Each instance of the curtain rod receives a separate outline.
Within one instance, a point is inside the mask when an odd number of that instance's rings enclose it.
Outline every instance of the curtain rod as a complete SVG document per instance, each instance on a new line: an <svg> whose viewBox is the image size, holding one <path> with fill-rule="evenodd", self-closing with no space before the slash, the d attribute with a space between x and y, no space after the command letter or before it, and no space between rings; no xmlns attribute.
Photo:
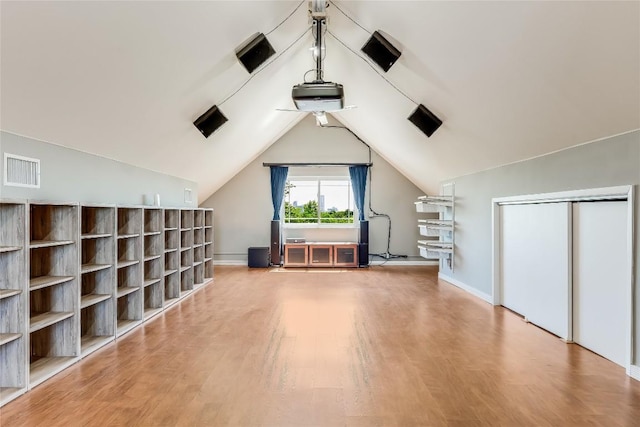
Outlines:
<svg viewBox="0 0 640 427"><path fill-rule="evenodd" d="M290 167L325 167L348 166L364 166L371 167L374 163L266 163L262 163L264 167L278 166L283 167L285 166Z"/></svg>

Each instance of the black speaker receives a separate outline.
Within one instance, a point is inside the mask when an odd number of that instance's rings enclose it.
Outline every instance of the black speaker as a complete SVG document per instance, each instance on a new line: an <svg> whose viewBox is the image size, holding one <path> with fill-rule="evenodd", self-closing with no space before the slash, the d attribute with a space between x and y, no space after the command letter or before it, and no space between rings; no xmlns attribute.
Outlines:
<svg viewBox="0 0 640 427"><path fill-rule="evenodd" d="M384 70L386 73L401 55L401 52L397 49L385 38L377 31L375 31L368 41L364 45L361 50L366 54Z"/></svg>
<svg viewBox="0 0 640 427"><path fill-rule="evenodd" d="M257 33L251 38L241 47L236 51L236 55L239 60L250 74L276 52L263 33Z"/></svg>
<svg viewBox="0 0 640 427"><path fill-rule="evenodd" d="M367 267L369 264L369 221L365 220L359 222L358 262L359 267Z"/></svg>
<svg viewBox="0 0 640 427"><path fill-rule="evenodd" d="M442 121L437 117L423 105L421 103L412 114L408 118L409 122L410 121L429 137L439 128L442 123Z"/></svg>
<svg viewBox="0 0 640 427"><path fill-rule="evenodd" d="M361 267L368 267L369 263L369 245L366 243L360 243L362 244L358 244L358 266Z"/></svg>
<svg viewBox="0 0 640 427"><path fill-rule="evenodd" d="M194 124L203 135L207 138L216 130L228 120L221 112L216 105L215 105L206 112L199 117L194 123Z"/></svg>
<svg viewBox="0 0 640 427"><path fill-rule="evenodd" d="M282 265L281 248L281 237L280 220L271 220L271 241L270 245L271 259L271 265Z"/></svg>
<svg viewBox="0 0 640 427"><path fill-rule="evenodd" d="M359 241L358 243L364 244L368 244L369 242L369 221L365 220L361 221L359 221Z"/></svg>
<svg viewBox="0 0 640 427"><path fill-rule="evenodd" d="M248 267L253 268L265 268L269 267L270 262L269 249L268 247L249 247L248 250Z"/></svg>

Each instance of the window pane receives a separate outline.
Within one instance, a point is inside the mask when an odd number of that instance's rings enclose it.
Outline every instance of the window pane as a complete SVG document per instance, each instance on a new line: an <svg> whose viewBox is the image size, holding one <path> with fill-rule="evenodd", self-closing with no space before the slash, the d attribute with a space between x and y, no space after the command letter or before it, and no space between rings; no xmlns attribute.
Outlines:
<svg viewBox="0 0 640 427"><path fill-rule="evenodd" d="M306 223L353 223L353 197L350 180L332 179L309 178L305 179L288 179L285 189L284 213L285 223L297 224Z"/></svg>
<svg viewBox="0 0 640 427"><path fill-rule="evenodd" d="M321 223L353 223L353 197L351 191L350 181L340 180L320 180L320 194L318 204L321 214Z"/></svg>
<svg viewBox="0 0 640 427"><path fill-rule="evenodd" d="M317 197L318 193L318 180L289 180L285 189L285 223L318 223Z"/></svg>

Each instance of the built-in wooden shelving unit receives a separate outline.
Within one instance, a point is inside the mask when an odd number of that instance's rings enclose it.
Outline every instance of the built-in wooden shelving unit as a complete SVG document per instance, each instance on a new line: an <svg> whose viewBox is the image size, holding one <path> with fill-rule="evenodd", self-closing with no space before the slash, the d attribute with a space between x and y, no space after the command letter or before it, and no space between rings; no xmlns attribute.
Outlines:
<svg viewBox="0 0 640 427"><path fill-rule="evenodd" d="M213 279L213 211L209 209L189 209L6 200L0 200L0 407L86 356L115 340Z"/></svg>

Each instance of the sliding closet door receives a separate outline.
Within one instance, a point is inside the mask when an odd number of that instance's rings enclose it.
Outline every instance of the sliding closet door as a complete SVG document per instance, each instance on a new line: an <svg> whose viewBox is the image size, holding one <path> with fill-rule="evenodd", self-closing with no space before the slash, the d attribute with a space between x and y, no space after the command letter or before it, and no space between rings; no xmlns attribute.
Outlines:
<svg viewBox="0 0 640 427"><path fill-rule="evenodd" d="M573 341L595 352L620 365L626 366L626 347L628 331L628 293L627 224L627 201L614 201L612 202L586 202L574 203L573 210Z"/></svg>
<svg viewBox="0 0 640 427"><path fill-rule="evenodd" d="M531 322L563 338L569 338L570 329L569 325L570 266L571 247L570 242L570 203L545 203L543 204L503 205L500 210L501 284L501 301L502 305L524 316Z"/></svg>

